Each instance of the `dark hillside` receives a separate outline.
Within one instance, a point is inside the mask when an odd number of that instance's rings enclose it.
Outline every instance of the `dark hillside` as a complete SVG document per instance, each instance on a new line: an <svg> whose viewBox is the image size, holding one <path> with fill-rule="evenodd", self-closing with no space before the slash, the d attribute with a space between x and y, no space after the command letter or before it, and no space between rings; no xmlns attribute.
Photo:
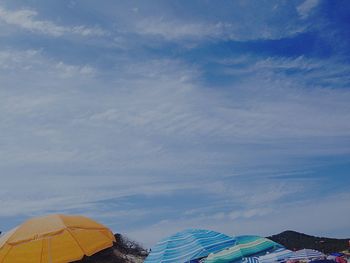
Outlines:
<svg viewBox="0 0 350 263"><path fill-rule="evenodd" d="M309 248L318 250L327 253L341 251L348 249L349 239L340 239L321 237L317 237L293 231L285 231L279 234L270 236L268 238L274 241L283 245L287 248L292 250L296 250L304 248Z"/></svg>

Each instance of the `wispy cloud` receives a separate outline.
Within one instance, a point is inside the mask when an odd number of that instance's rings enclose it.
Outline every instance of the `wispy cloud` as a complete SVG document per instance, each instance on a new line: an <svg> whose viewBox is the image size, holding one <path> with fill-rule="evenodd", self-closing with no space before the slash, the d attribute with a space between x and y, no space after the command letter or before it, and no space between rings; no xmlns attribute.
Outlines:
<svg viewBox="0 0 350 263"><path fill-rule="evenodd" d="M37 73L44 69L46 70L45 74L49 74L53 77L63 78L81 76L86 76L84 77L93 76L97 71L90 65L85 64L81 65L75 65L54 60L48 58L43 54L42 50L28 49L30 50L21 50L5 49L0 52L0 70L3 72L11 73L15 72L19 73L23 76L26 74ZM49 78L48 76L45 78Z"/></svg>
<svg viewBox="0 0 350 263"><path fill-rule="evenodd" d="M188 23L174 20L172 21L168 21L163 18L156 19L152 18L153 19L148 19L138 23L137 25L137 29L140 34L149 35L159 36L164 38L168 40L177 40L185 38L199 39L206 38L213 38L222 37L234 28L233 24L215 23L217 24L194 23Z"/></svg>
<svg viewBox="0 0 350 263"><path fill-rule="evenodd" d="M48 20L43 20L37 19L38 15L37 11L30 9L22 9L14 11L10 11L0 6L0 20L4 22L9 25L17 26L18 27L32 32L37 33L58 37L67 34L73 34L83 36L100 36L105 35L108 33L102 29L98 27L88 27L83 25L75 26L62 26Z"/></svg>
<svg viewBox="0 0 350 263"><path fill-rule="evenodd" d="M306 0L303 2L298 6L297 5L297 10L301 18L304 19L308 17L311 11L315 8L316 8L319 3L319 0Z"/></svg>
<svg viewBox="0 0 350 263"><path fill-rule="evenodd" d="M279 39L285 37L290 37L299 33L301 33L306 29L302 26L298 26L292 27L287 30L283 31L277 29L269 29L265 28L257 31L253 30L249 31L242 31L240 26L235 23L221 21L217 22L191 21L187 21L172 19L167 19L163 17L158 18L152 17L141 21L136 24L136 32L142 35L157 37L160 37L169 41L181 41L185 40L189 41L208 40L216 40L218 39L223 40L242 41L253 40Z"/></svg>
<svg viewBox="0 0 350 263"><path fill-rule="evenodd" d="M331 225L330 231L324 234L332 236L343 233L342 237L346 238L345 230L348 224L345 219L349 217L349 212L344 208L349 200L349 195L335 195L330 198L318 200L314 202L304 202L297 205L287 205L272 210L267 208L258 210L234 211L228 214L222 213L202 216L196 215L191 218L184 218L180 217L159 221L153 225L129 231L130 236L143 240L144 244L150 247L159 240L165 237L187 228L195 228L211 229L233 235L252 234L267 236L288 229L294 229L306 233L318 235ZM323 218L322 223L318 224L314 224L314 218ZM335 218L334 213L342 216Z"/></svg>

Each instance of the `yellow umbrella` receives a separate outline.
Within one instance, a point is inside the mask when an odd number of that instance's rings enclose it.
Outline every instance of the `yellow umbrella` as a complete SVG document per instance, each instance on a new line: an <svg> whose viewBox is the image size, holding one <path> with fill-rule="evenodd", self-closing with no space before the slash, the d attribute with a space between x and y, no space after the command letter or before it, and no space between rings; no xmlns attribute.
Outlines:
<svg viewBox="0 0 350 263"><path fill-rule="evenodd" d="M112 232L104 226L88 218L81 216L55 215L49 215L47 216L30 219L19 226L11 230L0 238L0 263L59 263L75 261L82 259L84 255L89 256L106 248L111 247L116 240Z"/></svg>

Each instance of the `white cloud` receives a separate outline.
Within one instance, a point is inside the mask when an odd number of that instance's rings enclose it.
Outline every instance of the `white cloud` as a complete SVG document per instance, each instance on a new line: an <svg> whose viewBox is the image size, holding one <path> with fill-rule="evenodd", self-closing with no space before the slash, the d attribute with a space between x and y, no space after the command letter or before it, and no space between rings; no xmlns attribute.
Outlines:
<svg viewBox="0 0 350 263"><path fill-rule="evenodd" d="M56 37L62 36L66 34L72 34L84 36L101 36L107 33L102 29L97 27L77 26L62 26L58 25L53 22L46 20L41 20L37 19L38 14L35 10L25 9L18 10L14 11L7 10L0 6L0 21L2 21L9 25L13 25L33 32L38 33L49 35Z"/></svg>
<svg viewBox="0 0 350 263"><path fill-rule="evenodd" d="M67 32L71 32L71 33L80 35L85 36L101 36L108 35L108 33L104 30L98 27L91 27L83 26L79 25L81 26L75 26L68 28L67 27Z"/></svg>
<svg viewBox="0 0 350 263"><path fill-rule="evenodd" d="M16 162L16 153L21 162L26 155L31 160L54 160L56 153L59 160L88 160L96 165L100 163L112 167L130 168L130 159L140 159L132 165L133 169L170 170L180 166L186 169L200 169L200 163L247 166L254 159L255 164L283 163L288 157L336 154L347 154L349 150L343 140L349 135L349 94L347 90L302 89L302 84L291 82L289 77L270 77L255 75L258 79L232 87L235 95L227 99L228 90L221 92L200 86L196 79L200 72L177 61L148 61L144 63L128 63L116 72L110 71L113 76L111 84L101 83L95 76L100 74L88 65L72 65L62 62L45 59L39 52L0 52L0 63L5 73L10 69L17 72L17 79L4 73L0 79L2 87L13 86L22 91L20 96L3 88L2 116L14 127L20 125L28 118L32 118L32 125L25 127L27 133L21 140L31 142L34 137L39 140L36 149L37 153L30 148L34 147L29 142L20 150L13 147L7 151L3 149L4 158L10 163ZM192 143L202 139L206 141L205 147L212 147L210 151L203 151ZM56 131L44 141L39 139L43 134L42 122L49 131ZM170 150L172 144L193 146L177 151ZM216 148L216 142L226 142L229 148L224 151ZM89 143L79 134L83 126L86 130ZM253 67L268 68L265 62ZM55 147L49 146L54 140L60 142ZM100 88L107 92L100 93ZM107 143L110 139L114 144Z"/></svg>
<svg viewBox="0 0 350 263"><path fill-rule="evenodd" d="M291 229L309 234L320 236L342 237L346 238L344 230L348 228L348 219L350 215L348 210L344 209L350 201L350 195L334 194L333 196L316 200L309 202L301 202L297 204L287 204L282 207L271 209L262 207L258 209L232 212L230 214L204 215L206 216L195 215L190 218L180 216L172 219L159 221L152 225L132 230L128 233L130 236L144 243L147 247L151 247L158 241L179 231L189 228L199 228L215 230L230 235L238 235L251 234L265 236L276 234L287 229ZM317 225L314 221L317 220Z"/></svg>
<svg viewBox="0 0 350 263"><path fill-rule="evenodd" d="M1 51L0 54L0 69L4 70L8 69L12 70L14 69L18 70L20 68L21 70L26 69L31 69L34 64L36 64L32 59L37 56L40 52L41 51L36 50L32 50L18 51L20 52L14 51L9 50L7 51ZM27 62L31 60L29 63Z"/></svg>
<svg viewBox="0 0 350 263"><path fill-rule="evenodd" d="M6 177L2 184L5 189L15 189L19 191L2 193L0 200L7 200L10 208L2 210L2 216L59 211L84 211L111 224L118 214L109 210L114 208L105 202L106 209L99 210L100 201L112 199L114 203L134 195L162 197L174 195L179 192L198 193L203 197L212 197L205 205L179 210L178 215L185 214L177 219L171 216L157 225L134 230L126 219L125 212L119 212L118 231L124 231L149 244L165 234L191 226L215 228L217 220L233 220L244 226L241 230L249 230L255 220L264 218L278 209L278 205L286 198L312 188L317 182L308 182L308 188L300 187L300 181L283 185L278 178L269 179L267 175L279 175L280 171L304 169L308 165L298 160L313 157L349 154L348 140L350 128L348 120L350 92L344 89L325 90L321 88L308 89L292 77L273 72L277 65L287 68L301 66L307 70L316 71L323 67L313 61L304 64L304 58L296 61L270 59L251 63L248 73L255 76L221 90L201 85L201 70L178 60L151 60L140 62L126 60L118 67L103 72L108 81L99 79L101 72L86 65L73 65L60 60L48 59L41 51L0 51L0 128L2 132L0 137L1 177ZM143 218L149 215L143 210L138 214L134 207L130 214ZM230 233L229 225L223 223L219 230ZM153 241L142 235L151 232ZM263 74L254 74L259 69ZM264 167L268 172L260 173ZM161 205L153 204L161 210ZM223 204L221 200L230 200Z"/></svg>
<svg viewBox="0 0 350 263"><path fill-rule="evenodd" d="M246 219L249 218L257 217L265 215L271 213L273 210L270 208L253 208L251 209L238 211L236 210L229 213L228 212L228 216L229 220L236 220L240 218ZM227 220L227 217L226 218Z"/></svg>
<svg viewBox="0 0 350 263"><path fill-rule="evenodd" d="M306 0L303 2L298 6L297 5L297 10L301 18L304 19L308 17L311 11L315 8L316 8L319 3L319 0Z"/></svg>
<svg viewBox="0 0 350 263"><path fill-rule="evenodd" d="M45 69L45 74L51 75L53 77L69 78L80 76L90 77L94 75L97 71L91 66L86 64L80 65L75 65L66 63L62 61L57 61L46 58L43 54L41 50L4 50L0 52L0 70L8 72L15 72L22 75L27 74L33 73L34 74L42 72L42 74Z"/></svg>
<svg viewBox="0 0 350 263"><path fill-rule="evenodd" d="M78 75L92 75L95 73L95 69L92 67L88 65L79 66L75 65L69 65L61 61L55 65L55 68L59 70L61 72L61 76L66 77L70 77Z"/></svg>
<svg viewBox="0 0 350 263"><path fill-rule="evenodd" d="M230 27L233 25L225 25L220 23L216 24L187 23L182 22L178 21L165 21L162 19L149 19L141 22L137 25L139 33L147 35L158 35L163 37L169 40L174 40L188 37L193 38L213 37L214 38L222 35L226 27Z"/></svg>
<svg viewBox="0 0 350 263"><path fill-rule="evenodd" d="M306 29L302 26L291 26L283 30L267 28L258 28L262 25L257 25L258 29L252 28L249 30L244 30L239 26L240 22L235 23L227 22L214 22L198 21L194 22L190 21L173 19L157 18L152 17L147 19L142 20L135 25L136 32L142 35L151 36L158 36L170 41L195 40L211 39L213 40L218 39L238 41L242 41L262 39L279 39L283 37L288 37L302 32ZM262 24L266 22L261 21Z"/></svg>

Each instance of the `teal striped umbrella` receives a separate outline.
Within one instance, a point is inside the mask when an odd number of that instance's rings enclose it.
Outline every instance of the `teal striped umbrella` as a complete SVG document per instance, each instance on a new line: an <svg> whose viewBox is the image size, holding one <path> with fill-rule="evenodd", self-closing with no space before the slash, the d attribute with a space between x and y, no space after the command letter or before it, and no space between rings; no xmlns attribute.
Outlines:
<svg viewBox="0 0 350 263"><path fill-rule="evenodd" d="M223 250L217 253L212 253L206 258L205 263L228 263L242 260L242 258L262 254L266 252L275 250L279 248L283 248L283 246L266 238L261 237L257 236L237 236L236 239L236 244L229 248Z"/></svg>

